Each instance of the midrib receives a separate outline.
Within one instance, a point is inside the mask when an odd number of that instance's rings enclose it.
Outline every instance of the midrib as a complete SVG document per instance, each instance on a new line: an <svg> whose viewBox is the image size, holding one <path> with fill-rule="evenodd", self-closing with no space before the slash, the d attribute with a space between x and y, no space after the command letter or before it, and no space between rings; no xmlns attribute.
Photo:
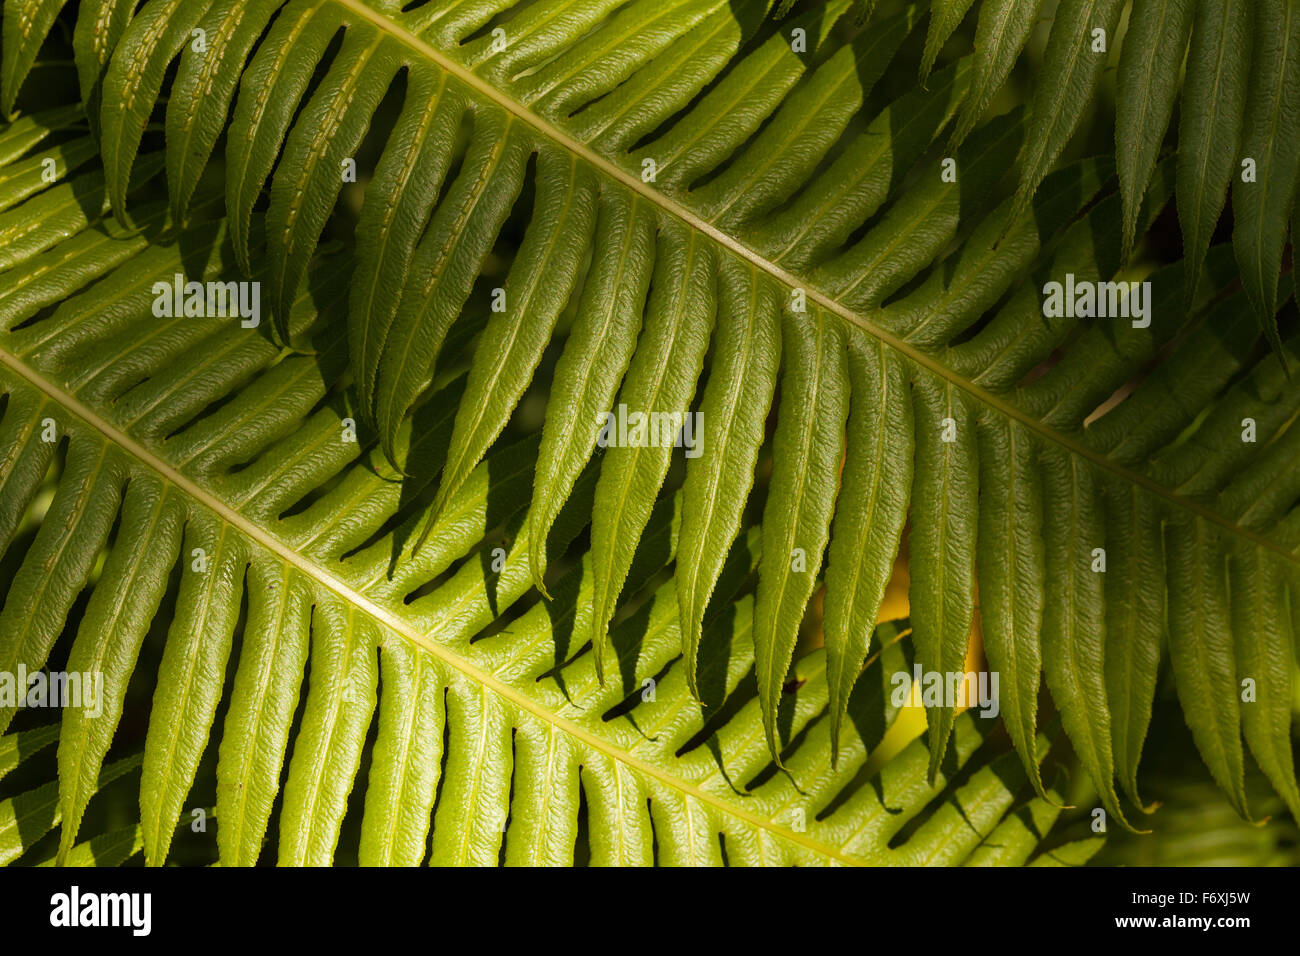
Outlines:
<svg viewBox="0 0 1300 956"><path fill-rule="evenodd" d="M865 318L702 218L689 208L654 189L568 133L540 117L432 45L359 0L317 0L321 3L336 3L420 54L473 90L536 130L539 134L570 151L666 213L708 237L792 289L803 289L807 298L879 340L903 356L971 395L974 399L1050 441L1198 517L1281 556L1300 567L1300 555L1196 502L1168 489L1147 476L1110 460L1103 454L1046 425L1005 400L951 370L935 358Z"/></svg>
<svg viewBox="0 0 1300 956"><path fill-rule="evenodd" d="M868 862L794 831L786 829L691 784L597 736L576 723L554 713L490 673L476 667L449 649L430 640L410 623L316 565L181 472L131 436L121 431L72 394L50 381L6 348L0 348L0 362L32 387L74 415L139 462L217 515L221 520L350 605L415 644L476 683L608 757L626 765L676 791L694 797L728 815L776 836L846 865L861 866Z"/></svg>

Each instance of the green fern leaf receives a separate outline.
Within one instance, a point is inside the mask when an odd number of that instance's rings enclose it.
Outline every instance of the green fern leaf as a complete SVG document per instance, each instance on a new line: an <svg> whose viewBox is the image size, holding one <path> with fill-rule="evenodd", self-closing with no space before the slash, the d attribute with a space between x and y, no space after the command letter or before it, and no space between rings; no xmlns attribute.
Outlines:
<svg viewBox="0 0 1300 956"><path fill-rule="evenodd" d="M699 447L714 450L689 460L683 487L683 517L676 558L675 577L685 667L692 694L700 696L698 659L705 613L732 544L740 533L776 384L780 353L780 309L775 288L754 270L729 259L721 263L720 278L724 291L719 300L735 314L720 314L710 373L699 412L703 427Z"/></svg>
<svg viewBox="0 0 1300 956"><path fill-rule="evenodd" d="M780 751L777 721L779 703L807 602L812 595L828 539L844 454L844 428L848 413L849 389L846 344L837 319L818 308L806 313L801 303L782 312L784 369L781 381L781 404L773 446L773 475L763 518L763 554L756 599L755 660L767 744L775 754Z"/></svg>
<svg viewBox="0 0 1300 956"><path fill-rule="evenodd" d="M964 19L974 0L936 0L931 7L930 20L921 61L920 74L923 83L927 79L931 71L941 49Z"/></svg>
<svg viewBox="0 0 1300 956"><path fill-rule="evenodd" d="M905 366L883 346L854 331L848 338L850 405L841 485L832 526L826 576L825 637L833 761L837 758L839 734L853 686L868 655L872 634L899 547L907 514L906 490L911 486L914 451L912 412Z"/></svg>
<svg viewBox="0 0 1300 956"><path fill-rule="evenodd" d="M3 48L0 52L0 111L6 118L12 117L18 94L34 65L42 45L53 27L66 0L41 0L35 3L5 2L3 14Z"/></svg>
<svg viewBox="0 0 1300 956"><path fill-rule="evenodd" d="M1124 207L1122 257L1126 262L1130 257L1141 205L1156 164L1179 90L1180 75L1191 29L1196 0L1136 0L1132 8L1116 81L1116 156Z"/></svg>
<svg viewBox="0 0 1300 956"><path fill-rule="evenodd" d="M1249 4L1235 0L1199 0L1188 61L1204 66L1187 74L1179 125L1178 183L1178 211L1184 239L1185 256L1189 264L1186 299L1189 304L1195 295L1203 262L1225 201L1229 182L1236 167L1245 110L1251 46L1251 16Z"/></svg>
<svg viewBox="0 0 1300 956"><path fill-rule="evenodd" d="M1124 5L1123 0L1062 0L1054 18L1044 58L1045 76L1035 89L1026 138L1020 160L1020 182L1017 192L1017 210L1023 210L1075 132L1106 64L1110 38L1114 36Z"/></svg>
<svg viewBox="0 0 1300 956"><path fill-rule="evenodd" d="M974 44L973 75L970 94L963 106L953 137L954 144L960 145L984 116L998 91L1006 81L1025 46L1039 15L1042 0L986 0L980 7Z"/></svg>
<svg viewBox="0 0 1300 956"><path fill-rule="evenodd" d="M1233 243L1247 296L1274 351L1285 358L1276 320L1279 276L1288 229L1288 211L1295 197L1300 169L1300 11L1291 3L1261 2L1254 7L1254 47L1251 59L1251 75L1242 123L1241 162L1254 164L1256 174L1249 177L1243 169L1232 185L1234 220Z"/></svg>
<svg viewBox="0 0 1300 956"><path fill-rule="evenodd" d="M913 636L922 670L944 675L963 672L974 612L975 558L978 520L978 458L973 417L963 395L949 382L923 370L913 378L914 413L917 455L912 490L912 528L909 542ZM936 718L929 726L930 753L929 778L935 780L952 730L954 701L946 701L933 708Z"/></svg>

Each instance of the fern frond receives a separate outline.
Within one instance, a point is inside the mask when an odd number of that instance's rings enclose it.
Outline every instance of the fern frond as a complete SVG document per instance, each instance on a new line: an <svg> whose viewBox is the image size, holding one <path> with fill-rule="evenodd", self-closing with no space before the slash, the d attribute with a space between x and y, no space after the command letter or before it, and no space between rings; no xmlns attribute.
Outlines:
<svg viewBox="0 0 1300 956"><path fill-rule="evenodd" d="M142 849L147 863L163 863L206 754L215 749L217 846L222 864L256 863L278 801L277 858L284 863L326 863L335 857L352 789L363 785L360 862L401 864L434 863L566 863L587 852L593 862L869 863L964 860L1015 806L1021 779L983 740L990 723L960 714L939 781L927 784L928 748L914 740L881 769L879 796L861 770L898 716L896 674L911 674L907 642L888 642L848 701L837 766L830 767L824 654L801 657L779 715L787 774L773 774L753 674L753 598L746 587L762 531L750 526L719 575L700 647L697 683L708 704L693 699L684 670L673 580L653 585L643 612L613 628L611 666L604 682L570 635L585 635L594 612L591 556L552 583L553 602L523 607L499 632L481 638L483 629L526 595L532 583L525 521L537 439L492 451L443 510L425 547L413 555L414 536L433 506L401 486L372 434L346 441L342 315L316 312L312 300L336 302L340 261L322 258L291 314L290 333L314 345L313 355L285 354L261 333L231 320L154 316L152 284L184 268L183 252L212 222L174 242L120 237L107 216L6 272L2 436L7 467L2 514L22 516L55 457L67 455L51 501L4 605L33 611L31 625L0 643L6 662L103 671L105 712L94 720L69 707L59 730L59 781L40 791L46 829L63 818L60 863L117 862ZM144 747L139 824L77 842L79 824L114 742L146 634L162 625L166 632ZM463 375L428 400L398 436L399 463L426 486L451 433ZM650 517L629 580L653 583L680 539L681 496L663 500ZM562 552L587 519L596 475L588 468L549 533L548 552ZM65 662L55 661L53 635L82 591L90 593ZM233 249L220 223L200 275L219 278L235 266ZM54 742L49 729L1 737L0 753L31 753ZM499 572L474 552L502 525L512 542ZM371 727L377 734L366 779L359 776ZM45 418L54 420L58 441L42 441ZM305 678L301 726L293 727Z"/></svg>
<svg viewBox="0 0 1300 956"><path fill-rule="evenodd" d="M196 548L206 557L204 579L183 576L144 753L142 845L150 863L165 860L172 832L222 701L241 605L276 633L242 648L222 750L218 806L226 859L255 860L287 746L297 687L284 675L310 673L303 727L293 743L278 852L289 863L331 858L376 710L381 728L367 801L365 860L414 862L433 816L434 860L494 861L502 849L498 817L519 821L507 859L565 859L576 833L579 792L599 830L591 829L593 859L928 860L944 811L888 853L856 774L873 746L854 724L854 701L892 564L905 535L910 561L910 645L923 672L962 673L978 611L991 666L1007 676L1004 713L1026 780L1054 804L1041 771L1037 692L1044 677L1062 725L1108 812L1124 822L1115 781L1135 799L1162 638L1197 747L1243 817L1246 747L1287 799L1298 802L1286 733L1294 621L1258 611L1256 593L1286 597L1300 584L1300 487L1291 469L1300 388L1284 374L1294 340L1261 354L1259 325L1245 320L1255 292L1233 292L1234 252L1210 243L1224 158L1190 132L1183 150L1114 164L1105 158L1057 166L1079 123L1103 62L1085 50L1094 29L1114 29L1121 3L1063 2L1048 43L1046 77L1028 114L1014 110L967 129L1028 34L1022 8L990 28L991 53L949 65L892 105L873 89L923 17L911 6L867 31L834 34L848 0L775 23L768 3L550 1L499 9L340 0L185 5L151 0L126 21L111 50L85 44L86 17L113 17L121 6L86 4L78 58L101 146L98 170L37 192L0 214L1 309L18 481L2 513L15 526L52 456L30 438L32 416L46 401L71 412L75 431L49 521L11 592L34 610L0 612L0 664L42 665L91 574L94 556L115 535L103 572L119 588L154 582L135 617L72 649L77 661L116 657L130 663L160 605L162 578ZM1186 207L1189 188L1202 195L1187 259L1149 276L1151 295L1141 322L1044 308L1047 282L1125 282L1126 230L1145 232L1171 198ZM254 331L159 323L148 313L153 280L183 272L225 278L241 271L268 289L275 343ZM931 707L927 740L881 772L907 775L919 811L980 742L979 722L944 702ZM667 442L613 446L592 460L605 412L679 416L704 408L708 459L689 458L679 478ZM60 777L70 849L113 730L68 727ZM360 209L355 253L328 255L319 246L369 136L380 151ZM502 437L535 379L550 379L541 437ZM1231 104L1189 82L1183 116L1189 129L1233 123ZM1221 78L1241 84L1233 4L1219 40L1194 25L1192 47L1224 52ZM222 175L228 219L198 191L233 97ZM826 807L854 792L804 836L780 822L800 790ZM824 589L827 649L797 657L799 625ZM171 63L163 155L137 152ZM642 739L648 713L676 727L664 749ZM131 197L165 165L169 202ZM1262 81L1286 86L1289 56L1277 51ZM955 120L962 145L950 156L931 146ZM222 51L218 62L184 39L198 30ZM88 621L121 613L108 597L87 606ZM991 827L1010 805L1009 790L984 808ZM940 5L934 44L962 4ZM1257 711L1245 716L1241 680L1257 686ZM699 734L723 757L679 750ZM397 112L391 132L374 119L390 101ZM562 796L542 807L542 772ZM360 420L360 442L344 441L344 420ZM590 551L569 547L590 523Z"/></svg>

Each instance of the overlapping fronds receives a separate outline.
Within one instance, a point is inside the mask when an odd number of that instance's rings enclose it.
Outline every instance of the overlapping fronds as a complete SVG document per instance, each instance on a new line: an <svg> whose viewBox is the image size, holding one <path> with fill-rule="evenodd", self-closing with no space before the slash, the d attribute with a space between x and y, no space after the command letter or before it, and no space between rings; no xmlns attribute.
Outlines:
<svg viewBox="0 0 1300 956"><path fill-rule="evenodd" d="M1051 10L1050 32L1033 98L1026 142L1020 157L1019 201L1027 203L1078 129L1107 71L1115 69L1115 152L1123 205L1122 256L1128 260L1139 226L1140 213L1177 106L1177 207L1189 268L1184 279L1186 304L1190 306L1231 186L1233 246L1247 298L1275 350L1284 357L1275 322L1284 255L1290 223L1300 221L1296 203L1300 174L1300 7L1291 0L1062 0L1052 8L1041 0L990 0L979 5L971 95L964 104L954 140L960 142L976 125L1011 72L1045 10ZM968 0L933 4L927 52L948 37L971 6Z"/></svg>
<svg viewBox="0 0 1300 956"><path fill-rule="evenodd" d="M1190 304L1231 187L1234 248L1248 299L1273 347L1282 354L1275 321L1287 235L1300 233L1297 191L1300 187L1300 8L1291 0L1062 0L1053 6L1041 0L987 0L978 6L971 95L963 106L953 141L960 143L986 113L1048 9L1053 13L1040 81L1035 88L1029 135L1021 157L1020 201L1027 203L1079 127L1106 72L1115 66L1115 148L1123 205L1123 259L1128 260L1137 231L1139 213L1178 105L1178 212L1191 269L1185 278L1185 293ZM939 50L972 8L971 0L937 0L932 5L921 74L927 74Z"/></svg>
<svg viewBox="0 0 1300 956"><path fill-rule="evenodd" d="M57 734L59 780L0 807L0 859L14 859L62 819L61 861L115 860L141 848L150 863L163 862L205 749L218 748L215 812L221 863L252 864L259 856L283 776L277 852L280 863L329 863L354 785L364 784L361 863L421 863L468 863L570 863L576 853L598 863L784 863L1027 860L1058 810L1036 798L1021 807L1018 762L983 745L990 722L963 714L938 787L927 784L928 751L916 740L869 781L860 771L896 716L891 675L909 670L908 643L891 641L854 693L836 767L829 766L824 654L802 658L780 712L788 774L771 774L752 676L753 597L743 585L756 557L757 528L737 546L718 583L716 611L705 626L695 700L682 663L673 582L652 583L679 540L681 497L663 500L650 519L632 576L652 584L641 612L614 630L612 667L603 684L577 636L590 624L593 577L589 558L554 583L551 603L532 605L491 637L481 633L530 589L525 509L538 442L535 436L491 453L443 508L425 549L393 560L432 508L420 491L450 439L464 372L443 383L398 433L398 461L415 476L401 481L373 441L349 441L342 310L319 312L312 302L337 302L343 262L322 257L288 318L291 335L314 345L314 355L288 354L235 319L155 316L152 289L189 265L203 281L230 275L235 262L223 222L204 221L170 241L121 238L113 218L89 215L66 237L8 263L4 296L1 510L10 548L26 545L5 599L4 668L43 668L65 625L75 630L63 669L105 674L103 715L67 708ZM142 757L105 765L143 640L160 623L167 629ZM139 765L141 824L76 846L79 820L98 786ZM589 511L594 475L588 475L549 532L551 550L563 551ZM0 768L52 745L57 735L48 726L0 738ZM68 202L104 187L80 177L28 199ZM46 479L54 494L24 541L12 537ZM513 543L499 568L486 550L504 532ZM79 594L88 595L79 621L69 615ZM20 205L0 228L29 220ZM140 208L140 222L166 210ZM452 335L471 351L463 326Z"/></svg>
<svg viewBox="0 0 1300 956"><path fill-rule="evenodd" d="M860 677L895 558L905 539L910 561L910 640L922 672L962 672L977 611L989 667L1003 675L1002 718L1041 801L1038 695L1043 677L1065 732L1111 814L1123 821L1115 780L1133 797L1163 647L1199 751L1238 812L1246 816L1246 748L1294 812L1299 808L1289 736L1300 545L1295 418L1300 389L1281 364L1295 340L1265 348L1251 305L1276 311L1280 297L1234 290L1234 249L1189 240L1189 259L1145 276L1124 272L1126 247L1176 197L1182 210L1198 139L1173 157L1056 163L1100 67L1075 42L1099 16L1112 28L1122 3L1062 3L1033 109L961 125L961 149L944 155L944 134L1017 56L1025 5L985 3L979 16L1003 16L1006 49L950 64L892 104L872 89L927 18L912 6L853 31L845 0L775 18L762 0L620 0L402 4L377 0L85 0L74 37L81 86L104 171L33 195L0 219L13 233L0 278L13 411L47 399L72 412L63 501L85 565L115 525L143 529L107 574L168 576L166 555L204 550L208 576L182 579L178 614L200 615L170 636L142 765L143 848L159 862L215 716L241 604L267 624L247 675L241 651L221 746L254 807L216 800L226 859L248 861L261 841L298 694L267 676L316 667L285 788L279 854L290 862L328 859L383 680L362 858L416 860L432 811L435 861L497 858L503 813L523 828L504 851L560 860L572 849L579 788L587 801L593 859L714 859L723 832L729 859L882 859L884 840L856 774L869 750L852 702L883 682ZM208 279L240 272L263 283L277 336L153 318L151 282L195 267L198 234ZM593 456L610 410L702 416L701 453L670 481L670 443L624 442ZM968 759L979 721L940 704L906 765L919 809L945 778L945 754ZM1043 308L1045 283L1150 280L1144 320ZM378 139L350 254L326 256L318 247L353 162ZM65 820L77 820L112 734L64 728L74 760L59 773ZM87 571L57 603L0 639L10 661L43 662ZM520 444L501 439L539 370L547 390L545 424ZM823 593L825 650L795 659L801 620ZM923 62L936 53L968 4L933 4ZM224 180L225 218L218 231L195 198L209 166ZM34 38L62 4L8 2ZM799 793L816 793L804 835L775 823ZM575 567L547 567L589 523L589 548ZM161 206L131 197L163 165L169 198ZM195 227L169 245L146 238L166 217ZM156 116L163 116L163 159L139 149ZM735 794L772 760L784 766L749 796ZM92 639L142 633L150 613L142 615ZM548 596L513 618L502 615L534 587ZM849 782L854 793L825 820L813 820ZM361 422L359 443L338 440L343 418ZM1227 188L1207 172L1190 181L1207 194ZM711 728L719 746L678 750ZM383 103L397 101L392 127L373 122ZM482 539L505 528L499 559ZM219 345L247 358L213 362Z"/></svg>

